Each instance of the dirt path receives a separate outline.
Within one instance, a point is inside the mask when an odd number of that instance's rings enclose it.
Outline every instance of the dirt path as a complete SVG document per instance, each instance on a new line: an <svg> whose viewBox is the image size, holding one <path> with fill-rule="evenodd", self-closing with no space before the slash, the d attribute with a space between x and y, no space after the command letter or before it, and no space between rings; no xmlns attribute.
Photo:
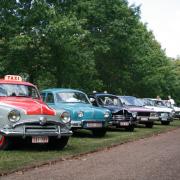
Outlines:
<svg viewBox="0 0 180 180"><path fill-rule="evenodd" d="M5 180L5 179L12 180L76 180L125 180L129 179L134 180L176 180L180 179L180 129L149 138L129 143L112 148L111 149L83 156L78 159L74 159L60 162L54 165L41 167L36 169L27 171L23 174L16 173L5 177L1 177L0 179Z"/></svg>

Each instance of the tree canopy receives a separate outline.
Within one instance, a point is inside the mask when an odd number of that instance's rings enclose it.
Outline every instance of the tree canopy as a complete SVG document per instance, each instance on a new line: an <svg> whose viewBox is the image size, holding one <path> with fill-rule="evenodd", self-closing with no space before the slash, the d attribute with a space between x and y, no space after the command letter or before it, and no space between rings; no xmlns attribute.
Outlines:
<svg viewBox="0 0 180 180"><path fill-rule="evenodd" d="M19 74L36 84L41 88L54 87L67 87L76 88L90 92L94 90L101 91L107 90L109 92L124 95L134 95L140 97L155 97L159 95L165 99L169 94L180 103L180 97L179 93L180 87L180 60L173 60L166 56L165 52L155 38L152 32L147 29L146 24L141 23L140 11L140 7L130 6L126 0L86 0L82 1L74 0L2 0L0 7L0 72L1 76L8 74Z"/></svg>

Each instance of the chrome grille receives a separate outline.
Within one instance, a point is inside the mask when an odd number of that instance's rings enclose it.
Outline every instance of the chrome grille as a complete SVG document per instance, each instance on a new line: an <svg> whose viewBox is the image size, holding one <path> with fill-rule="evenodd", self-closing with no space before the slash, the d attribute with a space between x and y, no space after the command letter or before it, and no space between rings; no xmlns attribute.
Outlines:
<svg viewBox="0 0 180 180"><path fill-rule="evenodd" d="M33 125L27 125L23 128L25 128L25 132L29 134L40 133L42 133L40 132L47 134L45 133L49 134L58 132L58 130L57 126L47 126Z"/></svg>
<svg viewBox="0 0 180 180"><path fill-rule="evenodd" d="M131 118L131 116L129 115L123 116L125 115L116 115L118 114L112 116L112 120L120 121L123 120L130 120Z"/></svg>
<svg viewBox="0 0 180 180"><path fill-rule="evenodd" d="M169 113L164 112L159 114L161 115L159 116L164 117L168 117Z"/></svg>

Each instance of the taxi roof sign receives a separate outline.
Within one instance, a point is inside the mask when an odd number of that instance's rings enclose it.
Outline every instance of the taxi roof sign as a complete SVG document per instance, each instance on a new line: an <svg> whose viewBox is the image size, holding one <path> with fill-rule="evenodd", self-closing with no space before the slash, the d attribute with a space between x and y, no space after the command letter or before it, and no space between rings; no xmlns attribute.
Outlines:
<svg viewBox="0 0 180 180"><path fill-rule="evenodd" d="M17 75L6 75L4 78L4 80L11 81L22 81L22 77Z"/></svg>

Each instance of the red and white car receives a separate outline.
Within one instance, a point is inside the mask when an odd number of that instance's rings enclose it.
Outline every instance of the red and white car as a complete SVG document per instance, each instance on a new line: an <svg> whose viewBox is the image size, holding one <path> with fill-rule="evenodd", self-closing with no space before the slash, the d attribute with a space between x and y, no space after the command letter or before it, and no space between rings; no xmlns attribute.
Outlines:
<svg viewBox="0 0 180 180"><path fill-rule="evenodd" d="M69 137L72 133L70 130L70 114L63 109L58 111L58 112L48 107L42 100L38 90L34 85L28 82L23 81L21 77L12 75L6 75L4 79L0 79L0 141L0 150L8 149L14 145L20 140L26 140L32 143L48 143L50 148L57 148L62 149L67 144Z"/></svg>

